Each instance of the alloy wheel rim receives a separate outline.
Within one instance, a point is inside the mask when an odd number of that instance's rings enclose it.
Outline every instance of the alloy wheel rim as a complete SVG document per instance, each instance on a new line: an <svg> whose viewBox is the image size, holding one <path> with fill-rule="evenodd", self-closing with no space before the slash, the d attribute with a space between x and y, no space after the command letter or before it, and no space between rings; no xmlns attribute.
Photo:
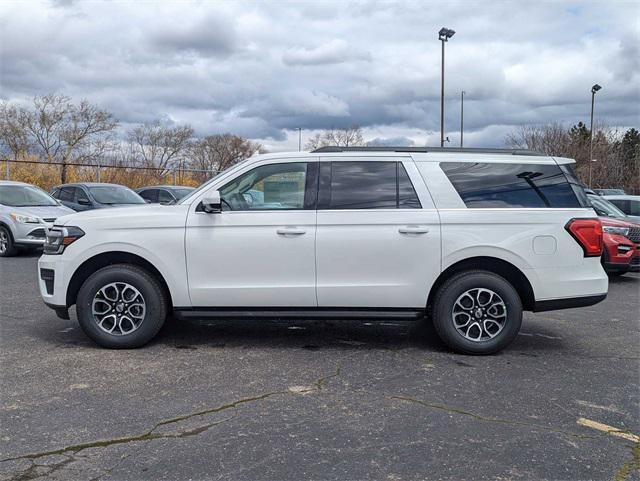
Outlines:
<svg viewBox="0 0 640 481"><path fill-rule="evenodd" d="M144 319L146 311L146 305L143 295L133 286L124 282L113 282L101 287L95 295L92 302L92 316L98 327L103 331L111 335L120 336L129 334L137 330L141 325Z"/></svg>
<svg viewBox="0 0 640 481"><path fill-rule="evenodd" d="M493 339L503 330L507 320L507 309L504 301L496 292L485 288L474 288L466 291L457 298L452 310L452 320L456 331L466 339L475 342L483 342Z"/></svg>
<svg viewBox="0 0 640 481"><path fill-rule="evenodd" d="M7 234L4 230L0 230L0 253L4 253L7 250L8 246L8 238Z"/></svg>

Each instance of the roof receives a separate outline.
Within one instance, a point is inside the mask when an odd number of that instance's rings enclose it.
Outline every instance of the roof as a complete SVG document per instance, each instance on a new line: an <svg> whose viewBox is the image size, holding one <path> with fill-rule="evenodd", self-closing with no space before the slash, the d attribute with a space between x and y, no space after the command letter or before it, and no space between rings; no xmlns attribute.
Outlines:
<svg viewBox="0 0 640 481"><path fill-rule="evenodd" d="M0 185L32 185L24 182L7 180L6 180L0 180Z"/></svg>
<svg viewBox="0 0 640 481"><path fill-rule="evenodd" d="M69 183L57 185L53 188L58 188L72 186L77 186L94 187L100 186L123 187L127 187L120 184L109 183L91 182L78 182L74 183Z"/></svg>
<svg viewBox="0 0 640 481"><path fill-rule="evenodd" d="M436 147L404 147L382 146L352 147L327 146L316 149L311 153L328 153L351 152L393 152L416 153L465 153L488 154L518 155L527 156L546 156L545 154L525 149L470 148L444 147L446 148Z"/></svg>
<svg viewBox="0 0 640 481"><path fill-rule="evenodd" d="M609 194L605 195L599 196L606 199L621 200L640 200L640 195L620 194L616 194L608 195Z"/></svg>
<svg viewBox="0 0 640 481"><path fill-rule="evenodd" d="M135 190L151 189L156 188L177 189L194 189L195 191L195 188L190 186L172 185L153 185L149 186L146 186L138 188Z"/></svg>

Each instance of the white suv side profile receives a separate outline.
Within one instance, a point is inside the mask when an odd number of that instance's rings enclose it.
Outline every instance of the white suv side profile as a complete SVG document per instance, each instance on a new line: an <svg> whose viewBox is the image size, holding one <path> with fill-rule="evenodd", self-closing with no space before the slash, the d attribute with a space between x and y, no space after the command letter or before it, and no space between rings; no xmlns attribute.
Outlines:
<svg viewBox="0 0 640 481"><path fill-rule="evenodd" d="M308 153L267 154L250 158L214 178L174 205L158 205L89 211L60 218L48 232L43 256L39 259L39 284L43 300L66 320L69 307L75 304L78 321L86 334L102 347L130 348L144 345L158 333L169 313L178 318L256 318L431 319L443 342L459 353L490 354L507 346L519 332L523 310L536 311L593 305L607 297L608 281L600 263L603 230L570 166L573 160L510 150L412 148L327 148Z"/></svg>

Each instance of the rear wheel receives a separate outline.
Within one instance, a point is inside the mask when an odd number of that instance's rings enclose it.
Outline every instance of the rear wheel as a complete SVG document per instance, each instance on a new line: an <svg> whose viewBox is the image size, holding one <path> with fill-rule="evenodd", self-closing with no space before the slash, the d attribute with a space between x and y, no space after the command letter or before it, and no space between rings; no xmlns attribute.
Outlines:
<svg viewBox="0 0 640 481"><path fill-rule="evenodd" d="M160 283L146 271L140 267L123 264L117 264L100 269L89 277L82 286L77 297L76 306L79 323L85 334L101 346L109 348L135 348L146 344L159 332L165 321L167 313L167 302L164 290Z"/></svg>
<svg viewBox="0 0 640 481"><path fill-rule="evenodd" d="M10 257L16 255L17 250L13 242L13 238L8 228L4 226L0 226L0 257Z"/></svg>
<svg viewBox="0 0 640 481"><path fill-rule="evenodd" d="M448 279L439 289L435 296L431 312L435 329L443 342L457 352L468 354L492 354L502 349L511 343L517 335L522 322L522 305L520 297L514 287L502 277L491 272L478 270L461 272Z"/></svg>

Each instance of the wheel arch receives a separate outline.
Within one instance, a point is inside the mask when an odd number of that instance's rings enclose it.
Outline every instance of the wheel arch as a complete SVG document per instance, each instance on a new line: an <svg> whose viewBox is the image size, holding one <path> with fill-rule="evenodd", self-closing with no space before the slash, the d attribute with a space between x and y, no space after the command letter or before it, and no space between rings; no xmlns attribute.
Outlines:
<svg viewBox="0 0 640 481"><path fill-rule="evenodd" d="M77 296L80 289L85 280L93 273L100 269L110 265L121 264L127 264L139 266L144 269L151 275L159 281L165 291L169 304L170 309L173 304L171 292L166 281L161 273L151 262L140 256L129 252L119 251L108 251L93 256L83 262L75 271L68 285L66 296L66 305L68 307L76 303Z"/></svg>
<svg viewBox="0 0 640 481"><path fill-rule="evenodd" d="M535 297L532 285L523 272L517 267L509 262L499 258L487 256L477 256L458 261L445 269L438 277L430 290L427 302L427 309L429 310L435 297L436 293L445 281L457 273L467 270L485 270L499 275L507 280L513 285L521 299L524 310L533 310L535 302Z"/></svg>

